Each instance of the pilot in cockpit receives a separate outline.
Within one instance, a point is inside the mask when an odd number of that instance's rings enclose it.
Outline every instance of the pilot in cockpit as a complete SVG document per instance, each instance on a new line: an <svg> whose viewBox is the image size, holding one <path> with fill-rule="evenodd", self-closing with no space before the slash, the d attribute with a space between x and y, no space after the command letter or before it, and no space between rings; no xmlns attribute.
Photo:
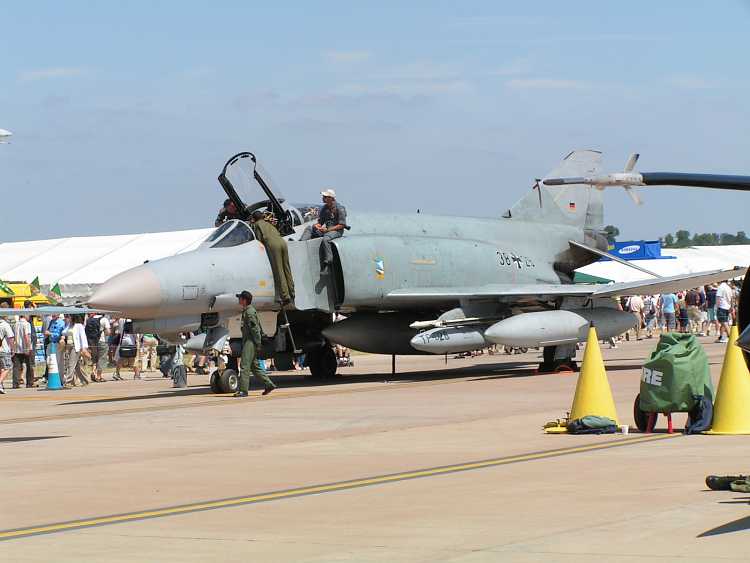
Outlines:
<svg viewBox="0 0 750 563"><path fill-rule="evenodd" d="M223 206L220 210L215 221L215 227L219 227L219 226L227 221L235 219L241 219L240 215L235 203L230 199L225 199Z"/></svg>

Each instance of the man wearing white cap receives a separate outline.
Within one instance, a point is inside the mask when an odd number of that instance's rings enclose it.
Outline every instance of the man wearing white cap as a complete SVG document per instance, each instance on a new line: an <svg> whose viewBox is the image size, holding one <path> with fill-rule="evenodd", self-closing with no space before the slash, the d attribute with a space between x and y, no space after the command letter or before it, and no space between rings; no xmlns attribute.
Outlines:
<svg viewBox="0 0 750 563"><path fill-rule="evenodd" d="M324 204L320 209L318 217L318 221L314 226L306 228L300 240L308 240L312 238L323 238L321 248L323 255L321 273L327 274L333 259L333 254L331 241L342 236L346 227L346 211L345 207L337 204L335 191L332 189L325 189L321 193Z"/></svg>

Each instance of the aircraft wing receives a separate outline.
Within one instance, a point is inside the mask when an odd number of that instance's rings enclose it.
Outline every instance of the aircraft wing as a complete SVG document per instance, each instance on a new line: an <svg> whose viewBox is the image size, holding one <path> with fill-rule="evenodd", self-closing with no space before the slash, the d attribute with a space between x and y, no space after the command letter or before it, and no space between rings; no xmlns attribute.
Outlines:
<svg viewBox="0 0 750 563"><path fill-rule="evenodd" d="M603 285L591 284L496 284L480 286L420 288L411 288L395 290L387 294L388 303L396 305L420 305L456 302L463 300L492 300L513 302L527 300L546 301L561 297L607 297L637 294L652 294L676 291L743 276L748 269L742 266L727 270L719 270L626 282Z"/></svg>
<svg viewBox="0 0 750 563"><path fill-rule="evenodd" d="M742 276L746 273L748 267L736 267L728 270L717 270L688 274L618 283L606 285L599 285L593 295L597 297L602 297L637 294L652 294L674 292Z"/></svg>
<svg viewBox="0 0 750 563"><path fill-rule="evenodd" d="M31 308L0 308L0 317L8 316L25 315L44 316L54 314L67 314L71 315L78 314L98 313L102 314L113 313L117 311L94 309L85 307L65 306L41 306L43 307Z"/></svg>

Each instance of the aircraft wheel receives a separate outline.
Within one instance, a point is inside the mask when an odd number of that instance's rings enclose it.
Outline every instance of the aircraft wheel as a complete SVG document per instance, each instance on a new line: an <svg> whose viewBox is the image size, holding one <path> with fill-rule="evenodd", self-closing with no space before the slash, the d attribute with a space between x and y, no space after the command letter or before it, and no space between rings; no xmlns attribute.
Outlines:
<svg viewBox="0 0 750 563"><path fill-rule="evenodd" d="M311 354L307 354L308 364L312 377L322 379L332 378L336 375L337 367L337 362L336 355L332 347L327 345Z"/></svg>
<svg viewBox="0 0 750 563"><path fill-rule="evenodd" d="M215 370L212 374L210 380L210 387L213 393L217 394L222 393L220 379L219 371Z"/></svg>
<svg viewBox="0 0 750 563"><path fill-rule="evenodd" d="M648 425L649 414L641 409L639 404L640 398L640 394L638 394L635 399L633 409L633 413L635 424L640 432L646 432Z"/></svg>
<svg viewBox="0 0 750 563"><path fill-rule="evenodd" d="M220 388L222 393L234 393L238 390L239 386L239 378L238 373L231 369L225 369L220 376L219 379Z"/></svg>
<svg viewBox="0 0 750 563"><path fill-rule="evenodd" d="M277 371L290 371L294 369L294 357L292 353L284 352L279 352L274 355L274 365Z"/></svg>

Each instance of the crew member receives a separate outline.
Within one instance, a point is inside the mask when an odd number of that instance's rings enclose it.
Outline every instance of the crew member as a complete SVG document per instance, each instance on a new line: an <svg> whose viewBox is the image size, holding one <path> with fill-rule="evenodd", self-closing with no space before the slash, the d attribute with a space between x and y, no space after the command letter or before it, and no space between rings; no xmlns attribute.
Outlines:
<svg viewBox="0 0 750 563"><path fill-rule="evenodd" d="M290 303L295 298L294 283L290 265L287 242L280 234L277 228L266 219L263 211L257 210L252 214L252 228L257 240L265 246L273 274L274 282L278 297L282 305Z"/></svg>
<svg viewBox="0 0 750 563"><path fill-rule="evenodd" d="M347 227L346 220L346 210L344 206L338 204L336 200L336 195L334 189L325 189L321 194L324 204L320 209L318 216L318 223L304 230L301 240L308 240L312 238L323 238L321 246L323 257L322 262L321 273L326 275L333 260L332 240L343 236L344 231Z"/></svg>
<svg viewBox="0 0 750 563"><path fill-rule="evenodd" d="M215 227L218 227L227 221L241 218L238 210L234 202L230 199L225 199L223 206L220 210L215 221Z"/></svg>
<svg viewBox="0 0 750 563"><path fill-rule="evenodd" d="M241 363L239 389L235 397L247 397L249 388L251 374L261 379L264 385L264 390L262 395L266 395L273 391L276 387L259 364L257 355L261 344L262 332L256 309L252 305L252 294L246 290L236 295L240 305L243 309L241 319L242 341Z"/></svg>

